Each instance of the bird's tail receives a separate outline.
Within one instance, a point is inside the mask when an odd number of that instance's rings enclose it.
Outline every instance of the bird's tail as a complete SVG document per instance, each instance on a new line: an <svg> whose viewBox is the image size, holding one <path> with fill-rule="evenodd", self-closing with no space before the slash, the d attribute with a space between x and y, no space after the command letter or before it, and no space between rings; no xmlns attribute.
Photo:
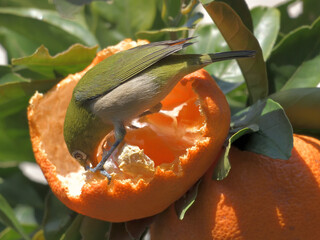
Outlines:
<svg viewBox="0 0 320 240"><path fill-rule="evenodd" d="M212 54L208 54L211 59L211 62L215 62L227 60L232 59L244 58L253 57L255 56L256 51L250 50L241 50L239 51L233 51L217 53Z"/></svg>

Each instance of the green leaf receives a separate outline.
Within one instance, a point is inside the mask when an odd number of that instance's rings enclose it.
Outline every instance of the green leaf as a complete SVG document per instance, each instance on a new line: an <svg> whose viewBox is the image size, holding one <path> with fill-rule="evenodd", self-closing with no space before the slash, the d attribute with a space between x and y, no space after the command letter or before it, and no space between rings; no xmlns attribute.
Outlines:
<svg viewBox="0 0 320 240"><path fill-rule="evenodd" d="M264 107L260 117L256 121L256 123L259 127L259 131L249 134L243 136L239 141L235 142L235 145L239 147L240 149L249 151L264 155L272 158L281 159L285 160L290 158L293 145L293 138L292 127L284 111L280 105L272 100L268 98ZM250 107L244 110L245 111L250 111ZM241 112L235 115L244 114ZM257 102L256 104L261 104L261 102Z"/></svg>
<svg viewBox="0 0 320 240"><path fill-rule="evenodd" d="M278 5L277 6L281 13L281 32L284 34L288 33L293 30L303 25L308 25L312 24L312 22L316 20L316 18L320 16L320 2L317 0L305 0L301 1L297 0L289 0L291 1L286 1L282 4ZM289 8L297 4L301 4L302 6L302 12L299 16L293 17L289 16Z"/></svg>
<svg viewBox="0 0 320 240"><path fill-rule="evenodd" d="M30 54L38 47L38 43L35 42L29 39L23 35L16 32L8 28L6 28L0 27L0 43L2 44L6 51L7 55L7 62L11 62L11 58L29 55Z"/></svg>
<svg viewBox="0 0 320 240"><path fill-rule="evenodd" d="M162 3L161 17L163 21L163 22L167 24L167 26L174 27L178 26L178 22L181 17L182 17L181 12L181 4L182 4L180 0L173 1L163 0Z"/></svg>
<svg viewBox="0 0 320 240"><path fill-rule="evenodd" d="M229 158L229 152L232 144L237 140L247 134L253 133L259 131L259 127L258 123L264 109L266 105L266 101L258 101L257 103L243 110L232 116L231 121L229 134L225 150L217 162L217 164L215 167L212 178L216 180L222 180L227 177L228 174L231 169Z"/></svg>
<svg viewBox="0 0 320 240"><path fill-rule="evenodd" d="M110 240L132 240L131 236L129 234L126 230L125 223L112 223L110 231L111 232L107 235L107 239Z"/></svg>
<svg viewBox="0 0 320 240"><path fill-rule="evenodd" d="M0 145L0 163L13 161L17 163L23 161L34 161L31 145L27 120L27 111L28 101L31 95L33 95L36 90L43 91L47 90L55 84L56 80L54 79L50 81L32 81L15 73L10 66L0 66ZM16 151L18 147L19 151Z"/></svg>
<svg viewBox="0 0 320 240"><path fill-rule="evenodd" d="M139 39L146 39L150 41L151 42L157 41L162 39L165 38L166 35L169 35L173 33L186 32L187 32L192 29L186 27L180 27L176 28L166 28L159 30L141 31L136 33L136 37Z"/></svg>
<svg viewBox="0 0 320 240"><path fill-rule="evenodd" d="M67 76L68 74L78 72L82 70L91 63L91 62L96 55L97 47L98 46L89 48L79 44L74 44L68 49L54 56L50 56L48 49L43 45L38 48L35 53L30 56L12 60L12 65L22 65L27 67L31 70L39 73L43 75L48 79L52 78L56 78L56 74L58 73L63 76Z"/></svg>
<svg viewBox="0 0 320 240"><path fill-rule="evenodd" d="M26 116L26 111L22 111L15 114L10 115L10 117L0 118L0 132L1 130L0 139L0 168L7 166L9 162L11 167L18 164L23 161L34 161L34 158L32 150L31 145ZM6 112L10 111L9 106L7 110Z"/></svg>
<svg viewBox="0 0 320 240"><path fill-rule="evenodd" d="M19 172L18 173L12 174L10 176L3 179L2 183L0 183L0 191L3 197L7 199L13 207L20 206L28 206L39 209L43 209L43 200L37 191L28 179ZM29 214L32 215L34 214Z"/></svg>
<svg viewBox="0 0 320 240"><path fill-rule="evenodd" d="M0 86L3 86L9 84L17 83L21 83L30 82L30 80L28 79L26 79L13 72L12 67L8 65L4 65L0 66Z"/></svg>
<svg viewBox="0 0 320 240"><path fill-rule="evenodd" d="M84 216L79 214L75 217L75 218L71 224L67 229L60 239L61 240L76 240L81 239L81 236L79 230L81 226ZM91 238L94 239L96 238Z"/></svg>
<svg viewBox="0 0 320 240"><path fill-rule="evenodd" d="M262 52L259 43L252 33L248 30L234 10L228 5L224 3L214 1L209 4L204 6L207 11L219 29L221 33L231 49L232 50L241 50L239 49L255 50L256 54L255 58L241 59L237 60L244 77L246 81L249 93L249 102L253 103L260 99L262 99L268 95L268 83L265 63L263 59Z"/></svg>
<svg viewBox="0 0 320 240"><path fill-rule="evenodd" d="M200 0L200 3L203 5L209 4L213 1L211 0Z"/></svg>
<svg viewBox="0 0 320 240"><path fill-rule="evenodd" d="M54 10L54 5L48 1L30 0L27 1L23 0L1 0L0 2L0 6L3 7L32 7L40 9L49 9Z"/></svg>
<svg viewBox="0 0 320 240"><path fill-rule="evenodd" d="M44 231L41 229L39 230L33 235L32 240L45 240Z"/></svg>
<svg viewBox="0 0 320 240"><path fill-rule="evenodd" d="M251 16L250 11L247 4L245 0L239 0L235 1L231 0L219 0L217 1L223 2L229 5L239 16L246 27L252 32L253 32L253 24Z"/></svg>
<svg viewBox="0 0 320 240"><path fill-rule="evenodd" d="M218 78L214 76L214 80L215 80L219 87L223 92L225 94L227 94L232 91L236 89L242 85L243 85L243 82L230 82L222 80L221 80ZM231 105L230 107L232 107Z"/></svg>
<svg viewBox="0 0 320 240"><path fill-rule="evenodd" d="M258 41L261 47L263 54L264 60L267 60L272 50L278 36L279 31L280 27L280 12L276 8L260 7L255 7L251 12L253 20L254 30L254 34Z"/></svg>
<svg viewBox="0 0 320 240"><path fill-rule="evenodd" d="M56 240L61 238L62 236L67 230L73 222L75 217L76 217L76 214L69 209L64 205L50 192L47 196L45 200L45 213L42 225L43 225L44 232L45 238L47 240Z"/></svg>
<svg viewBox="0 0 320 240"><path fill-rule="evenodd" d="M83 9L82 5L78 5L74 4L71 2L67 0L53 0L53 2L55 5L57 10L62 17L69 18L73 18L76 13L81 12L79 11Z"/></svg>
<svg viewBox="0 0 320 240"><path fill-rule="evenodd" d="M303 3L303 11L301 16L298 16L303 19L301 25L309 25L317 19L320 15L320 2L316 0L304 0Z"/></svg>
<svg viewBox="0 0 320 240"><path fill-rule="evenodd" d="M231 146L232 143L244 135L249 133L256 132L259 130L259 126L256 124L252 124L247 127L242 128L233 134L228 138L227 145L223 153L219 159L218 158L217 163L214 169L212 177L215 180L222 180L227 177L231 169L231 165L229 159L229 153Z"/></svg>
<svg viewBox="0 0 320 240"><path fill-rule="evenodd" d="M20 234L18 233L13 229L9 227L8 227L1 231L0 234L0 239L3 240L20 240L22 239ZM26 233L30 235L35 231L38 226L34 225L21 225L25 233ZM43 240L45 239L40 239ZM38 240L40 240L39 238Z"/></svg>
<svg viewBox="0 0 320 240"><path fill-rule="evenodd" d="M274 93L275 94L270 95L270 98L278 102L284 109L292 125L295 130L310 130L320 132L320 88L295 88L293 89L289 89Z"/></svg>
<svg viewBox="0 0 320 240"><path fill-rule="evenodd" d="M96 219L91 218L86 216L85 215L82 221L81 226L79 229L81 236L83 240L98 239L105 239L107 234L110 230L111 226L111 223L109 222L103 221Z"/></svg>
<svg viewBox="0 0 320 240"><path fill-rule="evenodd" d="M230 128L231 126L230 132L231 134L235 133L239 130L252 124L256 124L259 120L266 105L266 101L264 99L263 101L259 100L258 102L238 112L234 115L233 116L232 114Z"/></svg>
<svg viewBox="0 0 320 240"><path fill-rule="evenodd" d="M24 102L26 99L26 90L21 86L27 86L30 82L30 80L23 77L13 72L12 68L9 66L0 66L0 119L6 117L23 109L25 109L26 104Z"/></svg>
<svg viewBox="0 0 320 240"><path fill-rule="evenodd" d="M200 187L201 180L199 180L196 184L187 191L180 199L176 201L174 206L175 206L176 213L179 219L182 220L183 220L184 217L189 208L192 206L196 199L198 191L199 185Z"/></svg>
<svg viewBox="0 0 320 240"><path fill-rule="evenodd" d="M296 21L293 20L289 15L289 6L293 3L297 1L295 0L290 0L286 1L277 5L277 9L278 9L280 13L281 19L280 24L281 22L280 28L281 34L285 34L298 27L297 25L296 27Z"/></svg>
<svg viewBox="0 0 320 240"><path fill-rule="evenodd" d="M198 24L202 20L204 16L202 12L194 12L187 20L187 22L182 26L185 26L189 28L194 28L196 24Z"/></svg>
<svg viewBox="0 0 320 240"><path fill-rule="evenodd" d="M88 4L89 4L94 1L104 1L110 3L112 3L112 0L53 0L53 2L55 5L57 10L62 17L69 18L73 18L76 16L74 15L78 13L83 9L83 5Z"/></svg>
<svg viewBox="0 0 320 240"><path fill-rule="evenodd" d="M125 227L128 234L130 235L131 239L143 239L143 237L147 232L148 228L152 223L156 217L157 216L150 216L152 217L148 217L140 219L129 221L125 223Z"/></svg>
<svg viewBox="0 0 320 240"><path fill-rule="evenodd" d="M49 10L42 10L30 8L0 8L0 27L7 29L9 29L7 32L14 32L16 36L22 36L22 39L11 39L13 46L8 47L9 50L18 45L16 41L21 44L26 38L29 47L37 47L43 44L48 48L51 54L56 54L66 49L74 43L78 43L90 46L98 45L94 36L84 27L80 24L60 17L56 12ZM13 52L8 55L18 58L18 57L22 57L25 55L20 55L18 51ZM35 51L35 48L28 49L29 53ZM10 42L7 37L6 45L8 46ZM4 35L0 40L5 39Z"/></svg>
<svg viewBox="0 0 320 240"><path fill-rule="evenodd" d="M143 0L114 0L111 5L105 2L96 1L89 5L86 16L88 25L90 29L98 38L101 46L104 47L118 42L124 38L134 38L136 32L148 30L151 28L155 20L156 14L156 8L157 0L151 0L147 1Z"/></svg>
<svg viewBox="0 0 320 240"><path fill-rule="evenodd" d="M93 2L92 4L104 19L110 21L110 23L117 23L117 30L128 33L132 36L136 31L148 29L152 26L153 21L155 17L156 5L156 1L154 0L149 1L139 0L134 1L126 0L115 0L110 4L103 2ZM121 16L121 18L118 17Z"/></svg>
<svg viewBox="0 0 320 240"><path fill-rule="evenodd" d="M314 58L313 59L304 61L294 72L290 78L282 88L281 90L283 90L295 88L300 88L315 87L319 86L320 82L320 73L319 69L320 63L320 54Z"/></svg>
<svg viewBox="0 0 320 240"><path fill-rule="evenodd" d="M1 130L0 139L0 162L32 160L34 159L29 138L29 132L27 127L26 108L28 101L28 96L26 96L26 90L22 87L29 84L30 80L24 78L14 73L11 67L7 66L0 66L0 132ZM17 151L17 146L19 146L19 151Z"/></svg>
<svg viewBox="0 0 320 240"><path fill-rule="evenodd" d="M22 227L16 218L12 209L4 197L0 194L0 221L7 226L10 227L16 231L25 239L30 239L26 234L23 229Z"/></svg>
<svg viewBox="0 0 320 240"><path fill-rule="evenodd" d="M16 216L18 220L21 225L36 226L37 226L37 221L35 215L35 209L33 206L27 205L20 205L20 204L14 207L15 216ZM29 189L31 184L29 182ZM11 204L13 203L11 202L10 202Z"/></svg>
<svg viewBox="0 0 320 240"><path fill-rule="evenodd" d="M274 91L289 89L293 88L312 87L318 86L320 82L319 66L320 62L320 17L310 26L305 26L299 28L285 36L274 49L270 58L268 61L268 71L270 80Z"/></svg>
<svg viewBox="0 0 320 240"><path fill-rule="evenodd" d="M268 156L272 158L289 159L293 145L293 138L291 126L282 109L279 104L269 99L263 101L259 101L253 105L239 112L232 117L231 128L228 139L226 148L217 163L214 170L212 178L216 180L222 180L227 176L231 168L229 157L229 153L232 143L244 150L250 151Z"/></svg>

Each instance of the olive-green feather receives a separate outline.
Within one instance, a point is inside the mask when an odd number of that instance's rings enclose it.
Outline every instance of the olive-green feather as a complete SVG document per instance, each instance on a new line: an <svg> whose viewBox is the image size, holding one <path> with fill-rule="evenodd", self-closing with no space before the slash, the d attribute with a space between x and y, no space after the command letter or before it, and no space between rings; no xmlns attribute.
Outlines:
<svg viewBox="0 0 320 240"><path fill-rule="evenodd" d="M190 38L173 41L165 41L148 44L133 48L129 50L118 53L107 58L96 65L85 74L74 89L74 97L77 102L85 102L106 94L118 86L164 58L188 46L193 43L186 43Z"/></svg>

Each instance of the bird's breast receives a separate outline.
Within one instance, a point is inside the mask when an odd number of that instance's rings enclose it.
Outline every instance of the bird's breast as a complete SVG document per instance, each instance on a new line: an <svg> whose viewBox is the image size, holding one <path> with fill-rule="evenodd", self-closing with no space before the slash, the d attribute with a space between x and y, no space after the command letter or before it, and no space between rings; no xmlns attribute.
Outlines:
<svg viewBox="0 0 320 240"><path fill-rule="evenodd" d="M123 83L105 95L98 98L94 100L90 106L92 112L101 118L106 122L115 122L120 121L125 122L130 120L138 116L145 111L151 108L161 101L168 93L164 90L164 86L163 86L156 80L154 76L145 74L140 74L124 83Z"/></svg>

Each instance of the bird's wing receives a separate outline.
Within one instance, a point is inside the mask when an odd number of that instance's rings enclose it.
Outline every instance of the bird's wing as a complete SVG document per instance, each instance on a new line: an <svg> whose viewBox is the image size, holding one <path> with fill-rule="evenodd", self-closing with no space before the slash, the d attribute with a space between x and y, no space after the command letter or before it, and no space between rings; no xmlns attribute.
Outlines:
<svg viewBox="0 0 320 240"><path fill-rule="evenodd" d="M74 96L76 101L81 102L85 102L96 98L106 94L139 73L146 69L160 60L184 48L193 43L188 43L186 42L192 38L179 39L181 40L155 42L130 49L111 56L99 63L87 72L79 82L74 90Z"/></svg>

